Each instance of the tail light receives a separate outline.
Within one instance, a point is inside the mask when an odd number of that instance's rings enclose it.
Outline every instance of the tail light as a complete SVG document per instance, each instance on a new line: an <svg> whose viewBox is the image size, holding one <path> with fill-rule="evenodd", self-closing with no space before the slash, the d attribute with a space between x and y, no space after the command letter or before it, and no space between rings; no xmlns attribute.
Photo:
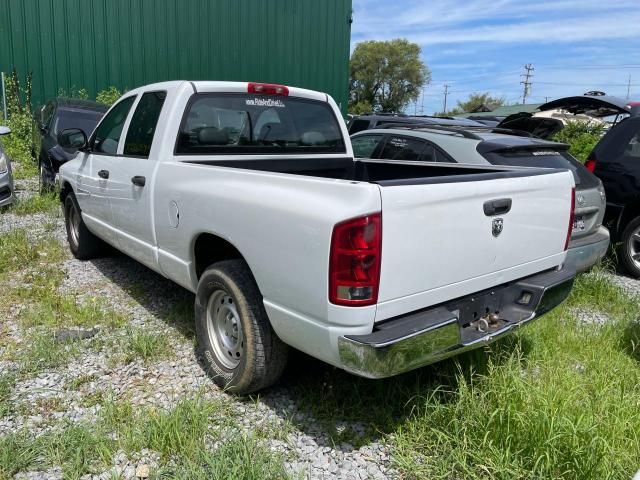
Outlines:
<svg viewBox="0 0 640 480"><path fill-rule="evenodd" d="M573 187L571 193L571 203L568 229L565 244L564 250L567 251L568 247L573 228L575 214L574 209L575 211L575 187Z"/></svg>
<svg viewBox="0 0 640 480"><path fill-rule="evenodd" d="M275 84L261 83L250 82L248 85L248 93L255 94L273 95L288 96L289 92L288 88L286 86Z"/></svg>
<svg viewBox="0 0 640 480"><path fill-rule="evenodd" d="M363 306L375 304L377 300L380 275L382 234L381 213L375 213L339 223L334 227L331 242L329 268L329 299L331 303L348 306Z"/></svg>
<svg viewBox="0 0 640 480"><path fill-rule="evenodd" d="M596 161L594 158L590 158L585 162L585 166L589 172L593 173L595 171L596 165Z"/></svg>

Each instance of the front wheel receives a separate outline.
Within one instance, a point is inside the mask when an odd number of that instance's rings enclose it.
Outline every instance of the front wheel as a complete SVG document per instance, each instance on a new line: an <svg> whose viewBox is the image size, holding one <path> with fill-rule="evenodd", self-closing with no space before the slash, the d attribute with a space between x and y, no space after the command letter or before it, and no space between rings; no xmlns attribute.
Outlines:
<svg viewBox="0 0 640 480"><path fill-rule="evenodd" d="M619 258L623 266L628 273L636 278L640 278L640 216L634 219L627 225L622 234L622 244L621 244L618 252Z"/></svg>
<svg viewBox="0 0 640 480"><path fill-rule="evenodd" d="M277 336L271 326L262 302L262 298L254 279L246 263L242 260L227 260L211 265L201 276L197 290L195 308L198 351L208 373L217 384L224 389L240 395L258 391L271 385L278 380L286 365L288 348Z"/></svg>
<svg viewBox="0 0 640 480"><path fill-rule="evenodd" d="M107 247L105 243L88 230L81 215L81 210L73 193L69 193L64 200L64 212L68 243L72 254L79 260L87 260L103 255Z"/></svg>

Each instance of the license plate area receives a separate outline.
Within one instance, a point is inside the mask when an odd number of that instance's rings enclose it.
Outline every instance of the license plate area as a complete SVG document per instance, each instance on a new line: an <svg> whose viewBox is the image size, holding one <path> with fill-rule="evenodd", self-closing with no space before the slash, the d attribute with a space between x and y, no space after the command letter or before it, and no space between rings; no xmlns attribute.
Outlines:
<svg viewBox="0 0 640 480"><path fill-rule="evenodd" d="M468 343L500 330L511 322L502 318L503 303L504 297L501 290L493 291L470 297L459 305L459 319L460 334L462 343Z"/></svg>

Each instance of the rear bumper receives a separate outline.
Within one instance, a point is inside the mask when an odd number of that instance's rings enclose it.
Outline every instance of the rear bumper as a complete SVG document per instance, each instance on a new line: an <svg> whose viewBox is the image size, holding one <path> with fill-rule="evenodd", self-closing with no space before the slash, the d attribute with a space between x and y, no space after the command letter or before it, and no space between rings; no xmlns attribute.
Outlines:
<svg viewBox="0 0 640 480"><path fill-rule="evenodd" d="M492 342L549 311L565 300L571 290L576 271L566 265L563 269L545 272L483 292L456 300L443 305L392 319L377 326L373 333L366 335L350 335L339 337L338 341L340 360L344 369L360 376L371 378L385 378L427 365Z"/></svg>
<svg viewBox="0 0 640 480"><path fill-rule="evenodd" d="M609 230L602 225L597 231L583 238L570 242L567 254L566 265L574 268L578 272L582 272L590 268L605 256L609 245L610 239Z"/></svg>

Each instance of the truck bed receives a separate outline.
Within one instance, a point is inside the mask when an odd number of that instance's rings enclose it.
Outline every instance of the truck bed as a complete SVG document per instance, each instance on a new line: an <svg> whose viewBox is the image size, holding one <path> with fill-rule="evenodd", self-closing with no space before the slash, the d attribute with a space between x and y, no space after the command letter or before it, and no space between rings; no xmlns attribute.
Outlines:
<svg viewBox="0 0 640 480"><path fill-rule="evenodd" d="M442 164L442 163L363 159L354 160L347 157L342 158L323 158L313 159L307 158L273 159L203 160L187 162L196 164L235 168L278 173L283 173L372 183L384 186L415 185L487 180L524 177L551 173L554 170L538 168L524 168L487 165Z"/></svg>

